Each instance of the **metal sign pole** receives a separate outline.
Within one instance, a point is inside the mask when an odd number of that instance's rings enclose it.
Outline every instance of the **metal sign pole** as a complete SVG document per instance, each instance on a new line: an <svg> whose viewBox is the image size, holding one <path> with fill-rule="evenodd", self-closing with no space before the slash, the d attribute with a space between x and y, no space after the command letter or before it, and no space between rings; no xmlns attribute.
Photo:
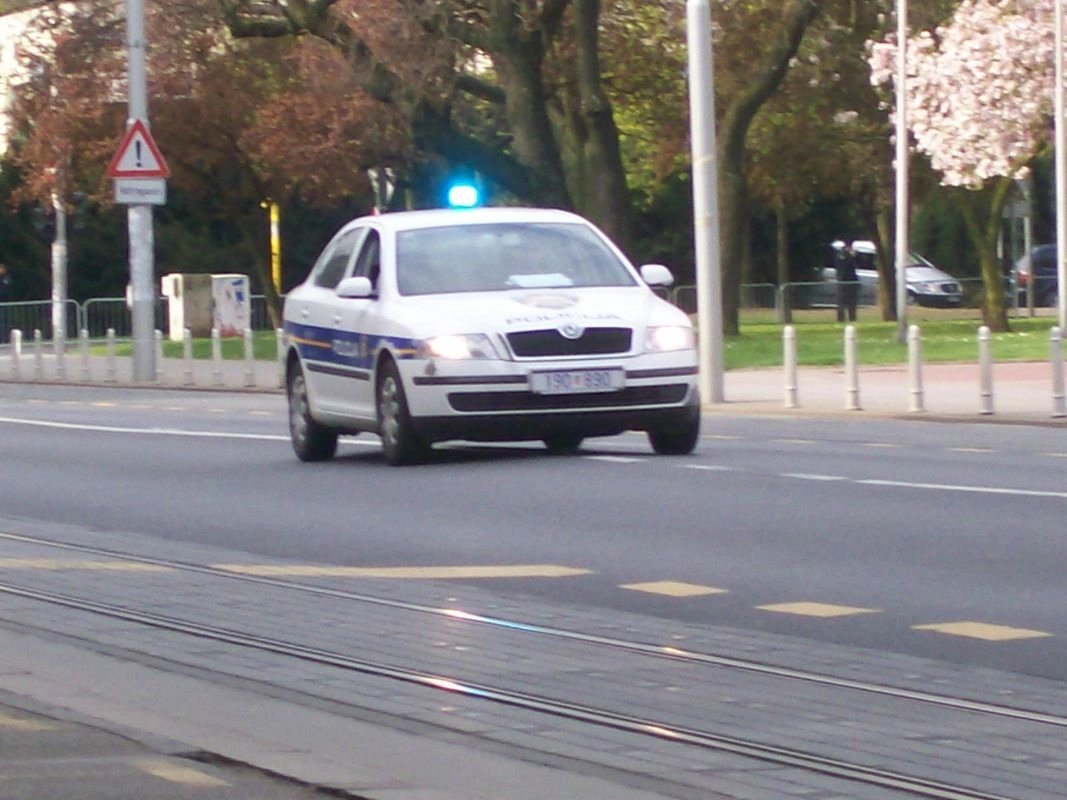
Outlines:
<svg viewBox="0 0 1067 800"><path fill-rule="evenodd" d="M896 206L895 255L897 330L897 340L902 343L907 341L908 317L907 308L906 268L909 258L909 180L906 76L907 72L907 0L897 0L896 11L897 22L896 99L896 144L895 153L896 169L895 198Z"/></svg>
<svg viewBox="0 0 1067 800"><path fill-rule="evenodd" d="M153 222L151 205L133 204L128 207L130 292L133 344L133 377L135 381L152 381L155 377L154 312L155 303ZM127 126L132 126L137 120L148 121L145 58L145 23L144 0L127 0L128 110Z"/></svg>

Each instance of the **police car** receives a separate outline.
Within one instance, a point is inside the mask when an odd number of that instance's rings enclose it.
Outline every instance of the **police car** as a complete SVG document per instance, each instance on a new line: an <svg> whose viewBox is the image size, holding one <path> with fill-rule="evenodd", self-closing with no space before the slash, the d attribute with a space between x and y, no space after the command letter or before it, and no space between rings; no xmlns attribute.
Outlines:
<svg viewBox="0 0 1067 800"><path fill-rule="evenodd" d="M411 211L364 217L345 224L325 247L304 282L287 294L283 311L287 345L285 365L291 439L296 455L303 461L329 460L335 453L339 434L370 432L380 436L386 461L395 466L421 461L436 441L541 441L553 452L575 452L586 437L614 435L627 430L645 430L655 453L687 454L697 446L700 424L695 335L688 316L652 291L673 282L668 268L658 264L635 269L607 237L582 217L558 210L503 208L476 209Z"/></svg>

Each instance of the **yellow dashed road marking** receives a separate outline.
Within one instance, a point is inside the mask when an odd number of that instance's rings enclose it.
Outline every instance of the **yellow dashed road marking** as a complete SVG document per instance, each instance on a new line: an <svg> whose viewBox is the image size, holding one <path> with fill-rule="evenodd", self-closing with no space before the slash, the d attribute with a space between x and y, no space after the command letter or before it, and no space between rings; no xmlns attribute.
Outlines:
<svg viewBox="0 0 1067 800"><path fill-rule="evenodd" d="M788 603L756 606L761 610L798 615L826 618L871 613L879 613L879 609L862 608L812 602L796 602Z"/></svg>
<svg viewBox="0 0 1067 800"><path fill-rule="evenodd" d="M1067 452L1049 452L1042 455L1051 458L1067 458Z"/></svg>
<svg viewBox="0 0 1067 800"><path fill-rule="evenodd" d="M413 579L452 579L530 577L566 577L589 574L591 570L554 565L457 566L423 567L355 567L300 565L261 565L217 564L213 568L241 574L261 576L378 578Z"/></svg>
<svg viewBox="0 0 1067 800"><path fill-rule="evenodd" d="M39 732L57 730L63 728L60 724L50 721L35 719L29 719L14 717L0 713L0 728L24 732Z"/></svg>
<svg viewBox="0 0 1067 800"><path fill-rule="evenodd" d="M619 588L676 597L684 597L726 593L727 590L715 587L672 581L660 581L656 582L648 582L623 585Z"/></svg>
<svg viewBox="0 0 1067 800"><path fill-rule="evenodd" d="M188 786L205 787L215 787L230 786L228 782L198 770L160 760L142 760L137 762L137 766L141 771L170 782Z"/></svg>
<svg viewBox="0 0 1067 800"><path fill-rule="evenodd" d="M0 563L0 569L37 570L90 570L113 571L146 572L164 572L171 571L170 567L136 562L48 559L39 558L31 559L1 558Z"/></svg>
<svg viewBox="0 0 1067 800"><path fill-rule="evenodd" d="M101 408L113 408L118 407L116 403L104 401L92 402L90 406Z"/></svg>
<svg viewBox="0 0 1067 800"><path fill-rule="evenodd" d="M913 626L914 630L939 632L943 634L973 638L989 641L1007 641L1021 639L1051 637L1053 634L1047 632L978 622L963 621L959 622Z"/></svg>

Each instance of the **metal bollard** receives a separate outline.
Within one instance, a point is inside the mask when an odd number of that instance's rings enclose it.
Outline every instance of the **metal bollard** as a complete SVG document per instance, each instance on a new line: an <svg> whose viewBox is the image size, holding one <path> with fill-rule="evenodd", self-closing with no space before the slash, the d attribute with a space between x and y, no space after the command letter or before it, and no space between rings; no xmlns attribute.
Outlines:
<svg viewBox="0 0 1067 800"><path fill-rule="evenodd" d="M108 328L106 332L106 365L105 378L108 383L116 383L116 333L114 328Z"/></svg>
<svg viewBox="0 0 1067 800"><path fill-rule="evenodd" d="M784 408L798 408L797 364L796 335L794 326L786 325L783 330L783 361L784 367L785 391Z"/></svg>
<svg viewBox="0 0 1067 800"><path fill-rule="evenodd" d="M43 341L41 329L34 329L34 379L38 381L42 380L44 375L43 358Z"/></svg>
<svg viewBox="0 0 1067 800"><path fill-rule="evenodd" d="M79 347L81 366L81 375L83 382L91 382L89 335L87 329L83 328L79 330Z"/></svg>
<svg viewBox="0 0 1067 800"><path fill-rule="evenodd" d="M245 370L245 387L251 387L255 386L255 376L253 354L253 334L250 328L244 329L244 348Z"/></svg>
<svg viewBox="0 0 1067 800"><path fill-rule="evenodd" d="M991 343L991 334L988 326L980 326L978 333L979 358L980 374L980 402L979 413L986 415L994 413Z"/></svg>
<svg viewBox="0 0 1067 800"><path fill-rule="evenodd" d="M183 331L183 351L184 377L185 385L190 386L194 384L193 369L192 346L192 330L186 327Z"/></svg>
<svg viewBox="0 0 1067 800"><path fill-rule="evenodd" d="M925 412L924 401L924 392L922 376L922 342L920 328L916 325L910 325L908 331L908 348L910 397L909 412Z"/></svg>
<svg viewBox="0 0 1067 800"><path fill-rule="evenodd" d="M1052 369L1053 401L1053 417L1062 417L1067 416L1067 400L1065 396L1064 360L1062 342L1062 331L1057 325L1050 329L1050 358Z"/></svg>
<svg viewBox="0 0 1067 800"><path fill-rule="evenodd" d="M53 348L55 363L55 378L59 381L65 381L66 375L65 340L54 332L53 337Z"/></svg>
<svg viewBox="0 0 1067 800"><path fill-rule="evenodd" d="M19 380L21 376L20 362L22 349L22 331L18 329L12 329L11 334L11 372L13 380Z"/></svg>
<svg viewBox="0 0 1067 800"><path fill-rule="evenodd" d="M855 325L847 325L844 334L844 342L845 348L844 357L846 377L846 410L861 410L859 395L859 385L857 351L857 338Z"/></svg>
<svg viewBox="0 0 1067 800"><path fill-rule="evenodd" d="M213 364L213 378L215 386L221 386L224 384L222 370L221 346L220 333L218 327L213 327L211 331L212 362Z"/></svg>

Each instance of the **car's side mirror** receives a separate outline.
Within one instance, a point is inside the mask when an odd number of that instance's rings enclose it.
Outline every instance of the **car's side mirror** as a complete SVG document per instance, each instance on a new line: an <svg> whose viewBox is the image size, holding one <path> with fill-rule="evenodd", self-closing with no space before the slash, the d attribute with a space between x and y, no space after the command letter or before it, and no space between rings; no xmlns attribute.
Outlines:
<svg viewBox="0 0 1067 800"><path fill-rule="evenodd" d="M674 279L670 269L661 264L645 264L640 267L640 273L644 281L650 286L657 287L655 286L669 287L674 283Z"/></svg>
<svg viewBox="0 0 1067 800"><path fill-rule="evenodd" d="M337 285L336 292L339 297L353 299L367 298L373 296L374 292L370 279L364 276L357 276L344 279Z"/></svg>

